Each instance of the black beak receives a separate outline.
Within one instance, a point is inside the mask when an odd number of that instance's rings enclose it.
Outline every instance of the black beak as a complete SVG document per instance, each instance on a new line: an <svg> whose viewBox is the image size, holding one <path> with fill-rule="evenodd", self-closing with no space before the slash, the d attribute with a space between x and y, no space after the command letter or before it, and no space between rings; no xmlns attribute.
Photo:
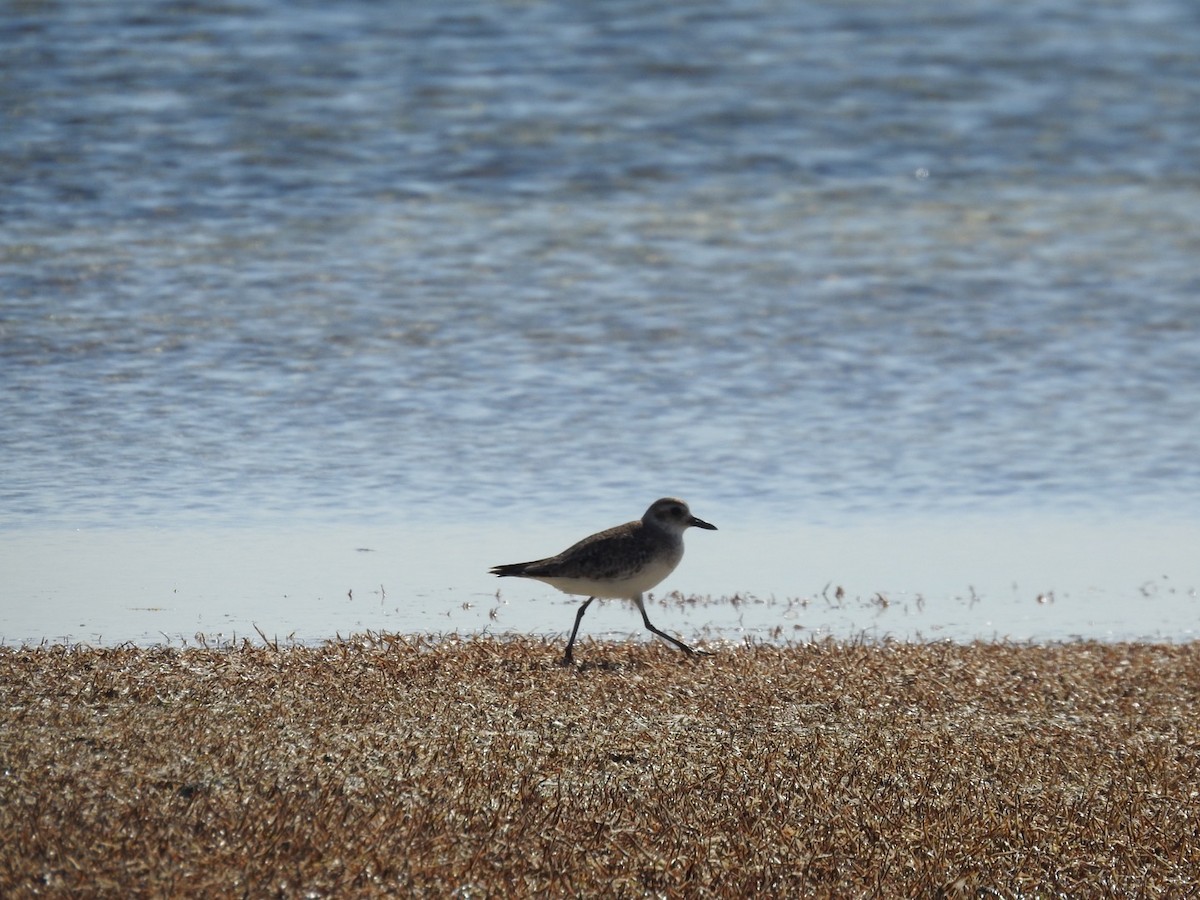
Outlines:
<svg viewBox="0 0 1200 900"><path fill-rule="evenodd" d="M696 517L692 516L689 520L688 525L707 530L718 530L715 526Z"/></svg>

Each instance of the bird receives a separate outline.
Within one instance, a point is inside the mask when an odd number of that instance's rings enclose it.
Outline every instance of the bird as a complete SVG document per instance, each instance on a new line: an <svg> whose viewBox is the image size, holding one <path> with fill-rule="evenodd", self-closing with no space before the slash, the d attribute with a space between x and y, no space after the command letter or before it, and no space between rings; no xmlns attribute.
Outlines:
<svg viewBox="0 0 1200 900"><path fill-rule="evenodd" d="M573 648L583 615L590 604L598 598L631 600L637 607L648 630L673 644L690 656L697 652L690 646L655 627L650 621L644 605L643 594L661 582L679 565L684 551L682 535L689 526L715 531L717 527L694 516L685 501L672 497L664 497L652 503L641 518L588 536L555 556L527 562L493 566L489 573L501 577L522 577L541 581L569 594L588 596L578 610L562 662L565 667L573 664Z"/></svg>

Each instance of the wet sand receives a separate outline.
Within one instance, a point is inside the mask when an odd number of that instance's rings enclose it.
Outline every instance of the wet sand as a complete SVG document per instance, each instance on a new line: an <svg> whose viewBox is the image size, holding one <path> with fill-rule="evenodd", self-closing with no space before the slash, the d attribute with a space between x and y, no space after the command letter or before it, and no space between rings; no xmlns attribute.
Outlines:
<svg viewBox="0 0 1200 900"><path fill-rule="evenodd" d="M316 646L240 645L179 648L0 647L0 896L712 896L1182 896L1200 884L1200 644L818 643L719 647L714 655L689 659L662 644L581 641L574 669L560 668L561 641L371 635Z"/></svg>

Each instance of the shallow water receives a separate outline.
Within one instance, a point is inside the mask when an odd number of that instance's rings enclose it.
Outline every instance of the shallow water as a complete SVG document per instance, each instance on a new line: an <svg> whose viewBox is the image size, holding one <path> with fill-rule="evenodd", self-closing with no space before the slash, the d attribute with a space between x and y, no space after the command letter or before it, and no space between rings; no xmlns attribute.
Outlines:
<svg viewBox="0 0 1200 900"><path fill-rule="evenodd" d="M1107 522L1085 527L1075 518L965 519L957 516L947 520L891 521L849 526L794 526L771 533L747 522L730 522L717 532L689 533L684 563L654 594L649 609L656 626L694 641L721 642L867 638L1040 641L1053 640L1194 640L1200 627L1200 560L1194 552L1200 529L1176 523ZM367 631L566 635L578 601L537 583L490 577L486 565L552 552L562 543L560 530L524 522L523 527L337 527L126 530L8 534L1 546L8 590L26 601L0 610L0 641L77 640L101 644L253 641L310 642ZM623 602L609 601L590 607L581 634L586 637L648 639L635 610Z"/></svg>
<svg viewBox="0 0 1200 900"><path fill-rule="evenodd" d="M997 541L1021 548L1025 525L1047 517L1061 524L1048 539L1084 554L1097 523L1119 522L1105 547L1151 530L1181 563L1161 574L1149 552L1098 585L1125 613L1114 634L1143 634L1136 584L1162 574L1188 581L1200 506L1200 61L1193 4L411 4L386 15L374 3L302 10L270 0L227 6L23 6L0 24L0 557L8 641L49 635L146 639L153 624L59 616L80 593L107 598L123 578L88 567L101 554L122 572L197 563L210 587L168 634L250 621L238 608L280 596L262 585L275 572L295 596L340 597L364 560L380 560L379 581L402 583L401 557L351 555L350 570L333 561L363 528L382 547L421 545L426 534L456 534L477 547L514 533L514 559L559 549L565 542L639 513L655 496L685 495L708 519L743 522L754 547L857 532L862 560L891 558L896 531L954 533L982 521ZM801 554L786 578L759 579L724 530L722 568L698 571L694 552L666 589L809 596L828 575ZM429 610L415 619L362 616L382 627L434 628L449 597L488 592L476 574L500 559L481 553L423 575ZM862 587L930 594L981 579L986 559L943 562L908 581L881 572ZM317 639L342 626L277 600L265 619ZM34 532L53 594L31 593L24 561ZM1110 570L1101 554L1060 573L1060 582ZM231 529L258 556L229 564ZM920 554L921 537L900 540L895 562ZM998 617L998 634L1022 634L1021 619ZM1000 578L1026 578L1025 554ZM469 615L448 619L451 629L480 624Z"/></svg>

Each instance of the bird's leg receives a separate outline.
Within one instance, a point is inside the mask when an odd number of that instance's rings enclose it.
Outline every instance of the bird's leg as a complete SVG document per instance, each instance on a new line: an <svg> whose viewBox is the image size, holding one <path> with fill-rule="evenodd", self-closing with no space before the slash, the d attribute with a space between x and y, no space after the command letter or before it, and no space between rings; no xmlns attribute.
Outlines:
<svg viewBox="0 0 1200 900"><path fill-rule="evenodd" d="M673 644L690 656L695 654L697 651L681 641L657 629L650 621L645 609L642 595L638 595L634 600L642 616L645 627L653 633L665 639Z"/></svg>
<svg viewBox="0 0 1200 900"><path fill-rule="evenodd" d="M579 608L576 614L574 625L570 638L568 642L562 662L564 666L571 665L573 661L573 647L582 617L590 604L596 598L593 596L584 601Z"/></svg>

